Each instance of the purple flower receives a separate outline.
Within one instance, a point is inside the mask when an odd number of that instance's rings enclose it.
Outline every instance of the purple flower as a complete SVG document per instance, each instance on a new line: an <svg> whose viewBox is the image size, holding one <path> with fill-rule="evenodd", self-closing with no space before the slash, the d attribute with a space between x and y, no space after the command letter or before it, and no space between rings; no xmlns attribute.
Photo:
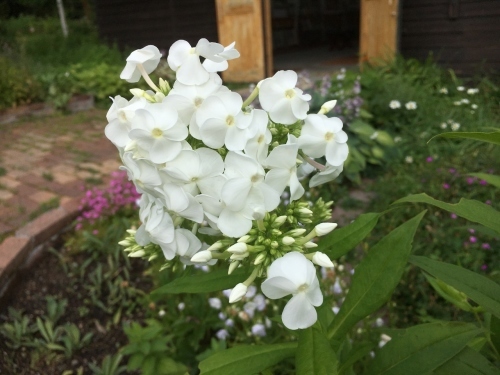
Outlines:
<svg viewBox="0 0 500 375"><path fill-rule="evenodd" d="M486 250L490 250L491 248L490 244L488 243L483 243L481 246L482 248Z"/></svg>
<svg viewBox="0 0 500 375"><path fill-rule="evenodd" d="M468 229L469 233L474 234L475 232L475 230L471 228Z"/></svg>
<svg viewBox="0 0 500 375"><path fill-rule="evenodd" d="M220 340L224 340L230 336L230 335L227 330L223 329L220 329L220 330L216 332L216 337Z"/></svg>
<svg viewBox="0 0 500 375"><path fill-rule="evenodd" d="M457 215L455 213L451 213L450 216L452 219L457 219Z"/></svg>
<svg viewBox="0 0 500 375"><path fill-rule="evenodd" d="M487 185L487 181L483 180L480 180L479 184L482 185Z"/></svg>
<svg viewBox="0 0 500 375"><path fill-rule="evenodd" d="M481 266L481 270L486 271L488 268L489 267L485 264L484 264Z"/></svg>
<svg viewBox="0 0 500 375"><path fill-rule="evenodd" d="M470 236L469 239L470 243L475 243L477 242L477 238L474 236Z"/></svg>
<svg viewBox="0 0 500 375"><path fill-rule="evenodd" d="M433 157L432 156L428 156L426 159L426 160L428 163L433 162Z"/></svg>
<svg viewBox="0 0 500 375"><path fill-rule="evenodd" d="M450 187L451 186L447 183L443 183L442 187L445 189L449 189Z"/></svg>
<svg viewBox="0 0 500 375"><path fill-rule="evenodd" d="M486 203L484 204L491 205L491 200L488 200L484 202Z"/></svg>
<svg viewBox="0 0 500 375"><path fill-rule="evenodd" d="M475 182L476 178L472 177L468 177L466 178L467 184L471 185Z"/></svg>
<svg viewBox="0 0 500 375"><path fill-rule="evenodd" d="M449 171L449 173L454 174L456 173L456 169L454 168L450 168Z"/></svg>
<svg viewBox="0 0 500 375"><path fill-rule="evenodd" d="M257 337L265 337L266 335L266 330L264 325L260 323L256 323L258 324L253 325L251 329L252 330L252 334Z"/></svg>

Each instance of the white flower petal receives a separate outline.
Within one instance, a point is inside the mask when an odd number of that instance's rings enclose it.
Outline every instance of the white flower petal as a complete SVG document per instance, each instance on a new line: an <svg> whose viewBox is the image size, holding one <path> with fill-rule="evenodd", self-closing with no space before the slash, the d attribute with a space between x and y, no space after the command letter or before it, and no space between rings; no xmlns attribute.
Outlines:
<svg viewBox="0 0 500 375"><path fill-rule="evenodd" d="M326 146L326 151L325 156L328 163L334 166L339 166L343 164L347 158L349 151L349 149L346 143L329 142Z"/></svg>
<svg viewBox="0 0 500 375"><path fill-rule="evenodd" d="M304 293L300 293L291 298L286 305L283 311L282 316L283 324L289 329L294 330L299 329L303 329L307 328L311 326L316 322L317 318L317 313L315 309L311 304Z"/></svg>
<svg viewBox="0 0 500 375"><path fill-rule="evenodd" d="M284 277L278 276L266 279L261 285L262 292L270 299L278 299L288 295L296 292L296 285L286 278Z"/></svg>
<svg viewBox="0 0 500 375"><path fill-rule="evenodd" d="M217 223L218 227L224 235L231 237L237 238L242 236L248 233L252 226L252 221L244 216L239 212L235 212L226 208L222 210Z"/></svg>

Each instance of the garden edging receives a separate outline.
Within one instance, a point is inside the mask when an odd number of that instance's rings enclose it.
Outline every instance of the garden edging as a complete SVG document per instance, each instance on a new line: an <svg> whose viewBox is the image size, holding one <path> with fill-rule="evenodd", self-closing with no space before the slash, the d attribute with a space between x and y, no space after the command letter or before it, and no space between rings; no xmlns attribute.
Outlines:
<svg viewBox="0 0 500 375"><path fill-rule="evenodd" d="M15 235L6 238L0 245L0 300L4 297L18 275L20 271L28 269L48 247L48 246L60 233L69 228L72 223L79 213L79 199L71 198L63 198L59 207L43 214L22 227L16 231Z"/></svg>

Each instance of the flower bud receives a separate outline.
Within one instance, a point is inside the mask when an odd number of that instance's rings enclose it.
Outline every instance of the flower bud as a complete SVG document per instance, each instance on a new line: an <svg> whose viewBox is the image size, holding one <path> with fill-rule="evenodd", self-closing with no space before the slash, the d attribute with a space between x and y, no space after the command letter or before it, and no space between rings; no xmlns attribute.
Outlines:
<svg viewBox="0 0 500 375"><path fill-rule="evenodd" d="M254 220L260 220L264 219L266 213L264 209L260 207L256 208L255 208L253 213L252 215Z"/></svg>
<svg viewBox="0 0 500 375"><path fill-rule="evenodd" d="M286 245L292 245L295 241L296 240L292 237L288 236L284 236L282 240L282 243Z"/></svg>
<svg viewBox="0 0 500 375"><path fill-rule="evenodd" d="M137 251L136 251L127 255L130 257L141 257L145 255L145 254L144 250L139 250Z"/></svg>
<svg viewBox="0 0 500 375"><path fill-rule="evenodd" d="M313 263L323 267L330 267L328 268L334 267L334 265L331 261L327 255L321 252L317 252L313 255L312 259Z"/></svg>
<svg viewBox="0 0 500 375"><path fill-rule="evenodd" d="M301 214L306 215L312 215L313 213L310 209L306 208L301 208L297 211Z"/></svg>
<svg viewBox="0 0 500 375"><path fill-rule="evenodd" d="M191 262L196 263L205 263L212 259L212 253L208 250L203 250L193 255L192 259L191 257Z"/></svg>
<svg viewBox="0 0 500 375"><path fill-rule="evenodd" d="M155 102L157 103L161 103L163 100L164 98L165 100L165 95L161 92L157 92L153 97Z"/></svg>
<svg viewBox="0 0 500 375"><path fill-rule="evenodd" d="M256 258L254 262L254 265L256 265L260 264L265 260L266 256L264 253L260 253Z"/></svg>
<svg viewBox="0 0 500 375"><path fill-rule="evenodd" d="M242 254L246 252L247 252L248 248L246 244L244 243L236 243L227 249L227 251L233 253L238 254Z"/></svg>
<svg viewBox="0 0 500 375"><path fill-rule="evenodd" d="M331 111L335 106L337 102L336 100L326 101L322 106L319 112L321 114L325 114Z"/></svg>
<svg viewBox="0 0 500 375"><path fill-rule="evenodd" d="M249 256L249 253L247 252L243 252L245 253L233 253L230 258L232 260L236 261L240 261Z"/></svg>
<svg viewBox="0 0 500 375"><path fill-rule="evenodd" d="M247 288L248 289L246 285L242 283L238 283L232 290L229 297L229 303L233 303L239 301L244 297L247 292Z"/></svg>
<svg viewBox="0 0 500 375"><path fill-rule="evenodd" d="M245 235L241 237L236 241L239 243L246 243L250 242L251 238L249 235Z"/></svg>
<svg viewBox="0 0 500 375"><path fill-rule="evenodd" d="M302 235L306 232L306 229L302 228L299 228L292 230L288 232L288 235L294 237L298 237Z"/></svg>
<svg viewBox="0 0 500 375"><path fill-rule="evenodd" d="M130 91L132 94L133 95L140 98L144 97L144 95L146 92L144 90L136 88L132 89L130 89Z"/></svg>
<svg viewBox="0 0 500 375"><path fill-rule="evenodd" d="M309 241L307 242L303 245L305 248L314 248L318 246L317 244L311 241Z"/></svg>
<svg viewBox="0 0 500 375"><path fill-rule="evenodd" d="M280 216L275 219L271 226L274 228L277 228L284 224L287 218L287 216L285 215L281 216Z"/></svg>
<svg viewBox="0 0 500 375"><path fill-rule="evenodd" d="M316 225L315 229L317 236L322 236L326 235L332 231L337 227L337 223L319 223L321 224Z"/></svg>
<svg viewBox="0 0 500 375"><path fill-rule="evenodd" d="M230 263L228 271L228 275L229 275L239 266L240 262L239 261L235 261Z"/></svg>
<svg viewBox="0 0 500 375"><path fill-rule="evenodd" d="M131 243L127 240L123 240L117 243L119 244L119 245L124 247L128 247Z"/></svg>
<svg viewBox="0 0 500 375"><path fill-rule="evenodd" d="M220 250L223 246L223 244L219 241L217 241L208 248L207 251L213 251Z"/></svg>

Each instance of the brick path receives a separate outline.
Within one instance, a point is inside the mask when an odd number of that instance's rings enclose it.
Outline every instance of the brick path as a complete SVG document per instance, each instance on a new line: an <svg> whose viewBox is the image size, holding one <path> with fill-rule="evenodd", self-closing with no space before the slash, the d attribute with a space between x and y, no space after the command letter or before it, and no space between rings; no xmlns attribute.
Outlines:
<svg viewBox="0 0 500 375"><path fill-rule="evenodd" d="M82 197L85 187L105 184L111 172L120 166L117 150L104 136L106 121L104 110L92 110L70 115L56 115L48 117L27 120L11 124L0 125L0 243L8 235L48 209L56 207L73 198Z"/></svg>

